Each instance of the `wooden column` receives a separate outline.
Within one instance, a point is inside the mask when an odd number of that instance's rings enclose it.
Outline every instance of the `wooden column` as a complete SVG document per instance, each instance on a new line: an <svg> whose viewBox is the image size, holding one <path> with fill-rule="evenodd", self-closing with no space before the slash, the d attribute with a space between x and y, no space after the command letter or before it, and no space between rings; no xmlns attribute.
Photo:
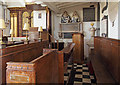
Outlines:
<svg viewBox="0 0 120 85"><path fill-rule="evenodd" d="M47 18L47 32L50 34L52 34L51 25L51 12L49 8L47 7L46 6ZM51 39L49 35L48 34L49 38L49 41L51 41Z"/></svg>
<svg viewBox="0 0 120 85"><path fill-rule="evenodd" d="M22 37L22 11L19 11L19 37Z"/></svg>

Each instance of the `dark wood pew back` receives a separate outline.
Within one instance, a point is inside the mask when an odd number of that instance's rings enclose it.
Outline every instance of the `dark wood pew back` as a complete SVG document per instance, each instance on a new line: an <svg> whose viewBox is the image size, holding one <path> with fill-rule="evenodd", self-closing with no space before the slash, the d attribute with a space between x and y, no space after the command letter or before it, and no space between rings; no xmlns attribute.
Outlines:
<svg viewBox="0 0 120 85"><path fill-rule="evenodd" d="M44 40L42 41L43 47L44 48L49 48L49 40Z"/></svg>
<svg viewBox="0 0 120 85"><path fill-rule="evenodd" d="M35 63L35 68L34 66L37 75L36 79L36 83L58 83L58 59L57 52L58 51L54 50L50 52L49 52L46 54L42 56L41 56L38 58L32 61L32 63Z"/></svg>
<svg viewBox="0 0 120 85"><path fill-rule="evenodd" d="M118 83L120 83L120 61L119 63L120 57L120 40L113 39L100 37L96 37L94 38L95 54L98 58L99 56L99 60L100 58L106 67L109 73L110 72L111 73L113 77L116 81Z"/></svg>
<svg viewBox="0 0 120 85"><path fill-rule="evenodd" d="M64 56L63 60L64 68L64 73L67 73L67 69L68 65L69 64L73 62L73 52L75 44L76 43L69 43L68 46L65 47L62 51Z"/></svg>
<svg viewBox="0 0 120 85"><path fill-rule="evenodd" d="M71 44L67 44L69 45L67 46L62 50L64 54L64 62L68 62L69 59L75 45L75 43L69 43Z"/></svg>

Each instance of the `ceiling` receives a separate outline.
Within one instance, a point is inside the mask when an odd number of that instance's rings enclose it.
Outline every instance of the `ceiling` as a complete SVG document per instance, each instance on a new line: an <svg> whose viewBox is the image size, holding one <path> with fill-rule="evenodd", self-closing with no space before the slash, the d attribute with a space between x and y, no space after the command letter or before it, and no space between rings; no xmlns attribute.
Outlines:
<svg viewBox="0 0 120 85"><path fill-rule="evenodd" d="M61 13L62 11L62 10L71 8L72 7L73 8L77 6L81 6L90 5L91 4L92 5L94 3L95 4L97 2L48 2L44 2L50 9L57 13Z"/></svg>
<svg viewBox="0 0 120 85"><path fill-rule="evenodd" d="M48 0L4 0L0 0L1 1L5 3L7 3L8 7L8 8L15 7L25 7L25 5L28 5L27 8L37 9L36 8L38 9L42 7L40 6L44 7L47 6L52 10L57 13L60 13L62 9L64 9L77 6L80 5L84 5L88 3L89 2L73 2L76 0L63 0L61 1L57 0L59 1L53 0L49 0L51 2L48 2ZM30 6L33 5L32 7L29 7L30 4ZM67 2L70 1L72 2Z"/></svg>
<svg viewBox="0 0 120 85"><path fill-rule="evenodd" d="M38 4L38 6L35 6L39 8L39 5L43 7L44 5L44 7L47 6L52 10L57 13L58 13L62 12L60 11L66 9L73 7L84 5L92 3L95 3L99 1L103 1L101 0L0 0L0 1L7 2L8 7L25 7L26 3L27 5L32 4ZM105 1L107 0L103 0Z"/></svg>
<svg viewBox="0 0 120 85"><path fill-rule="evenodd" d="M85 4L87 2L55 2L51 3L54 4L58 9L62 9L72 7L79 5Z"/></svg>

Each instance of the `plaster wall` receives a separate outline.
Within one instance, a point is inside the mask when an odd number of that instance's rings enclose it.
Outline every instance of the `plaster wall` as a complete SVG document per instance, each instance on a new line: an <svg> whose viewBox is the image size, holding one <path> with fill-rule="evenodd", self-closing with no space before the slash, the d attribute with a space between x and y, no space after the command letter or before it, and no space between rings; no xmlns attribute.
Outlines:
<svg viewBox="0 0 120 85"><path fill-rule="evenodd" d="M120 39L119 36L119 32L118 34L119 30L118 26L119 28L119 25L118 18L119 20L118 12L119 14L118 10L120 9L120 8L118 9L118 4L114 4L116 5L113 4L114 6L110 6L113 5L110 3L115 3L113 2L109 3L108 1L108 7L106 11L104 12L106 13L102 13L102 10L106 4L104 3L106 2L101 2L100 5L100 36L102 36L102 33L106 33L106 28L107 30L106 25L107 25L106 20L102 20L102 19L104 15L108 15L108 38L119 39ZM113 17L114 18L112 22L110 18ZM118 11L114 11L115 10L116 10Z"/></svg>

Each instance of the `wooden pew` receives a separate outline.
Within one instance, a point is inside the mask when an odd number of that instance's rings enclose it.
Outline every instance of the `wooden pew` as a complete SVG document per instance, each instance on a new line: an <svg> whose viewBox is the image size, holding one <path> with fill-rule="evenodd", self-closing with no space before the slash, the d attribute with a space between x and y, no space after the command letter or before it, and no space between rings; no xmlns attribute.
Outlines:
<svg viewBox="0 0 120 85"><path fill-rule="evenodd" d="M57 52L60 52L59 55L58 59L59 63L58 62L59 66L59 74L60 76L59 80L60 82L64 82L64 80L63 75L69 72L67 70L68 64L73 63L73 52L75 44L76 43L69 43L68 46L67 46L62 50ZM44 49L43 53L48 53L49 51ZM62 52L62 53L61 54L61 52ZM70 75L69 74L69 76L70 76ZM69 80L69 79L68 78L68 80Z"/></svg>
<svg viewBox="0 0 120 85"><path fill-rule="evenodd" d="M42 40L43 48L49 48L49 40Z"/></svg>
<svg viewBox="0 0 120 85"><path fill-rule="evenodd" d="M41 84L46 83L50 84L53 83L57 83L57 84L59 83L63 84L64 82L64 75L62 71L63 69L63 60L60 59L63 59L63 54L61 50L61 52L53 49L44 49L44 54L41 56L29 62L19 62L21 63L17 62L8 62L7 65L7 69L6 73L7 77L6 76L7 83L32 83Z"/></svg>
<svg viewBox="0 0 120 85"><path fill-rule="evenodd" d="M70 44L61 51L58 51L54 49L44 49L43 51L43 55L39 57L32 59L34 60L24 62L20 61L22 62L8 62L7 65L6 77L7 83L40 83L38 84L43 83L57 83L64 84L64 70L68 69L64 67L65 62L64 59L66 56L68 60L66 62L68 63L69 60L71 55L72 55L72 52L75 44L73 43L72 43Z"/></svg>
<svg viewBox="0 0 120 85"><path fill-rule="evenodd" d="M65 60L63 61L64 67L64 73L65 75L68 74L68 77L65 77L65 80L68 84L70 77L71 79L71 74L73 67L72 69L73 65L72 67L73 59L73 52L75 44L76 43L69 43L71 44L67 44L69 45L62 50L64 55L63 59ZM67 66L72 66L71 69L66 69L69 67Z"/></svg>
<svg viewBox="0 0 120 85"><path fill-rule="evenodd" d="M7 67L6 62L27 62L31 61L36 58L42 55L43 53L43 47L42 43L44 42L34 42L36 43L24 44L13 46L8 47L4 49L0 49L0 84L6 83L6 65Z"/></svg>
<svg viewBox="0 0 120 85"><path fill-rule="evenodd" d="M64 65L65 61L64 63L64 57L68 57L72 55L71 54L75 44L73 43L70 44L65 48L61 51L58 51L54 49L44 49L43 51L43 55L31 61L27 62L8 62L7 65L7 69L6 73L7 77L6 76L7 83L35 83L39 84L46 83L57 83L57 84L59 83L63 85L64 83L64 69L65 71Z"/></svg>
<svg viewBox="0 0 120 85"><path fill-rule="evenodd" d="M75 43L69 43L71 44L67 44L69 45L67 46L62 50L64 54L64 62L68 62L68 61L70 57L72 52L75 45Z"/></svg>
<svg viewBox="0 0 120 85"><path fill-rule="evenodd" d="M116 82L120 84L120 61L119 63L120 57L120 40L108 38L100 37L96 37L95 36L94 41L95 45L94 43L95 49L95 55L100 61L101 59L101 62L105 67L107 69L107 73L108 71L112 76L112 77Z"/></svg>

